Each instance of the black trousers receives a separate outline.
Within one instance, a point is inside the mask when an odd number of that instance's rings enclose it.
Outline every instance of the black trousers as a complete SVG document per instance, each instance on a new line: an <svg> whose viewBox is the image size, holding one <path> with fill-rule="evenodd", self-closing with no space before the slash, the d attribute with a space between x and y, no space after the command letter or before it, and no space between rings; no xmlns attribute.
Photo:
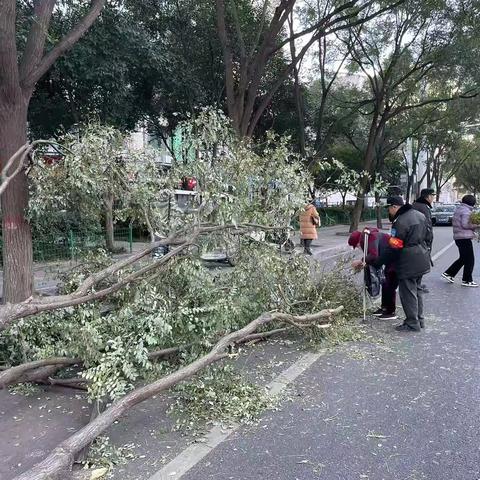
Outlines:
<svg viewBox="0 0 480 480"><path fill-rule="evenodd" d="M308 239L303 239L302 242L303 242L304 250L306 251L310 251L311 249L311 245L313 241L314 240Z"/></svg>
<svg viewBox="0 0 480 480"><path fill-rule="evenodd" d="M473 278L472 276L474 268L475 260L473 246L471 239L463 239L459 240L454 240L457 246L459 251L459 257L444 273L450 276L455 277L463 266L463 276L462 280L465 282L472 282Z"/></svg>
<svg viewBox="0 0 480 480"><path fill-rule="evenodd" d="M385 280L382 285L381 304L381 308L387 313L395 313L396 309L396 290L398 287L398 279L395 271L387 270L385 273Z"/></svg>

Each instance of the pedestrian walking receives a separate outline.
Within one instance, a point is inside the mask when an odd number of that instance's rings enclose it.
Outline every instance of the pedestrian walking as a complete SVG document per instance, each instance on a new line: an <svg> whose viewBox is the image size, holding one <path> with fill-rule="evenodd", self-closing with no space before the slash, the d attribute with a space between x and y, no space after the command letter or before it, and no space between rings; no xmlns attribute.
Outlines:
<svg viewBox="0 0 480 480"><path fill-rule="evenodd" d="M396 290L398 287L398 280L394 263L385 264L384 279L382 283L381 298L381 307L372 314L382 320L393 320L398 318L396 312ZM389 247L390 235L375 228L368 229L368 245L365 259L368 264L375 262ZM364 251L364 235L359 231L355 231L349 236L348 244L354 249L359 247ZM357 260L352 263L352 267L356 270L361 269L363 260Z"/></svg>
<svg viewBox="0 0 480 480"><path fill-rule="evenodd" d="M480 228L480 225L476 225L472 224L470 219L476 203L476 198L472 195L465 195L462 199L462 203L456 207L452 221L453 229L453 237L458 248L459 252L459 257L442 275L448 282L453 283L456 276L463 266L462 286L469 287L478 287L478 285L473 279L473 272L475 261L472 239L475 237L475 230Z"/></svg>
<svg viewBox="0 0 480 480"><path fill-rule="evenodd" d="M304 253L308 255L312 255L311 247L312 241L318 238L317 231L317 227L319 227L321 223L319 214L316 209L313 203L308 203L300 214L300 235L301 241L304 247Z"/></svg>
<svg viewBox="0 0 480 480"><path fill-rule="evenodd" d="M395 328L399 331L420 331L424 324L422 277L430 271L430 258L427 245L430 236L425 216L414 209L411 204L406 204L400 195L387 198L388 215L392 223L391 235L388 248L375 260L373 259L367 262L376 266L394 264L399 284L399 295L405 315L404 323Z"/></svg>
<svg viewBox="0 0 480 480"><path fill-rule="evenodd" d="M431 214L432 207L435 197L435 190L427 188L420 191L420 197L411 205L414 209L425 215L425 216L430 233L430 239L426 242L429 250L430 258L431 259L431 255L434 237L433 233L432 212ZM422 286L424 293L429 293L428 289L424 284ZM433 262L431 260L431 265L433 266Z"/></svg>

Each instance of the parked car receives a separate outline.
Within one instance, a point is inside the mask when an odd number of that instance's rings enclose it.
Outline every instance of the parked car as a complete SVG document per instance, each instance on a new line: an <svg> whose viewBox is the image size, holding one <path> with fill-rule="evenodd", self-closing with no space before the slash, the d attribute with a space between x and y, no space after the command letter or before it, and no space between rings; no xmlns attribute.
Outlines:
<svg viewBox="0 0 480 480"><path fill-rule="evenodd" d="M442 205L437 205L433 207L432 212L432 225L452 225L452 220L454 212L456 208L456 204L440 204Z"/></svg>

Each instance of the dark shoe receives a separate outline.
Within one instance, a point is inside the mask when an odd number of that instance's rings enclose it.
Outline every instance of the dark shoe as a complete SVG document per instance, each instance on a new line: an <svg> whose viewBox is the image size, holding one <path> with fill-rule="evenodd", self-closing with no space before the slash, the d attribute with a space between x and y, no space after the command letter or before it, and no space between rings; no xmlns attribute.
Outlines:
<svg viewBox="0 0 480 480"><path fill-rule="evenodd" d="M309 255L313 255L312 251L308 249L305 249L304 252L304 254Z"/></svg>
<svg viewBox="0 0 480 480"><path fill-rule="evenodd" d="M441 276L449 282L452 283L454 283L454 277L451 276L445 273L441 273L443 274Z"/></svg>
<svg viewBox="0 0 480 480"><path fill-rule="evenodd" d="M384 314L384 310L381 308L380 308L371 314L374 316L379 317L383 315Z"/></svg>
<svg viewBox="0 0 480 480"><path fill-rule="evenodd" d="M398 317L395 312L393 313L384 313L377 317L381 320L396 320Z"/></svg>
<svg viewBox="0 0 480 480"><path fill-rule="evenodd" d="M468 282L462 281L461 285L464 287L470 287L477 288L479 286L476 282L472 281Z"/></svg>
<svg viewBox="0 0 480 480"><path fill-rule="evenodd" d="M421 330L420 326L415 327L405 323L404 324L396 326L395 329L396 330L402 332L420 332Z"/></svg>
<svg viewBox="0 0 480 480"><path fill-rule="evenodd" d="M419 320L420 328L424 328L425 326L424 320L422 319L423 320Z"/></svg>
<svg viewBox="0 0 480 480"><path fill-rule="evenodd" d="M426 285L421 285L420 287L424 294L426 294L430 293L430 292Z"/></svg>

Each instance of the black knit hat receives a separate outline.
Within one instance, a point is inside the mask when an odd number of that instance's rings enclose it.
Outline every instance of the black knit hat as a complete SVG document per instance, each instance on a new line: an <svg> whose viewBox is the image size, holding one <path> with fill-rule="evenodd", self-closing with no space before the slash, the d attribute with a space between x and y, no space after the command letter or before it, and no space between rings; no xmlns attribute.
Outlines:
<svg viewBox="0 0 480 480"><path fill-rule="evenodd" d="M403 206L405 203L402 197L400 196L391 196L387 198L386 205L384 205L388 207L393 206Z"/></svg>
<svg viewBox="0 0 480 480"><path fill-rule="evenodd" d="M436 191L430 188L425 188L427 189L422 189L420 193L420 197L425 198L431 195L435 195Z"/></svg>
<svg viewBox="0 0 480 480"><path fill-rule="evenodd" d="M476 202L476 199L474 195L465 195L462 199L462 203L466 204L472 207L475 206Z"/></svg>

